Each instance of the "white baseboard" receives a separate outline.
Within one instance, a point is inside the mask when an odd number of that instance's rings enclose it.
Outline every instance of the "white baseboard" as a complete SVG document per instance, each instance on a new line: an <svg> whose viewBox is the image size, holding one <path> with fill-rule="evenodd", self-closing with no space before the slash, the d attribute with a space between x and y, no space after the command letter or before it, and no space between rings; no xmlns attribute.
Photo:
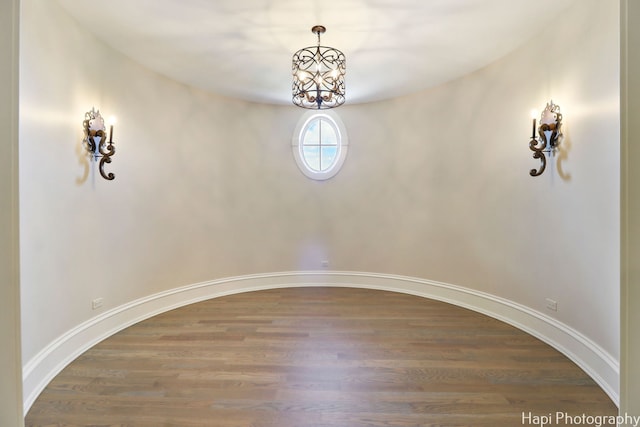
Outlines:
<svg viewBox="0 0 640 427"><path fill-rule="evenodd" d="M98 315L70 330L43 349L23 366L24 411L27 412L37 397L50 381L66 366L85 351L104 339L129 326L163 312L196 302L237 293L283 287L326 286L357 287L406 293L449 303L476 311L510 324L540 339L564 354L591 376L615 403L619 406L619 362L594 342L572 328L544 314L508 300L485 293L454 285L411 277L373 273L312 271L308 272L287 272L242 276L210 281L177 288L133 301Z"/></svg>

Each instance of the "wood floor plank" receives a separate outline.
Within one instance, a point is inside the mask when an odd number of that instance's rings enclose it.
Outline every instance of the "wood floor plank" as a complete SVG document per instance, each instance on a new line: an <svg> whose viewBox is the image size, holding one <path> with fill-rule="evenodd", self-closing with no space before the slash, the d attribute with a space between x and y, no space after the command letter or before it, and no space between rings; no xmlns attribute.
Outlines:
<svg viewBox="0 0 640 427"><path fill-rule="evenodd" d="M159 315L124 330L93 347L70 364L44 389L25 418L26 427L47 426L305 427L522 426L522 411L542 415L558 411L579 415L617 415L617 408L600 388L577 366L545 343L502 322L462 308L414 296L376 290L320 287L277 289L234 295L198 303Z"/></svg>

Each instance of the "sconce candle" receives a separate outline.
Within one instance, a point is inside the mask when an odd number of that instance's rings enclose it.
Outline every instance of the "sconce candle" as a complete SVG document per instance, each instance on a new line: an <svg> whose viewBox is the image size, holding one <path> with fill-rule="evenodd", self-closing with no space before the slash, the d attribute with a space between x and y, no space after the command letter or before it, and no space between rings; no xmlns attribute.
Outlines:
<svg viewBox="0 0 640 427"><path fill-rule="evenodd" d="M100 157L99 167L99 171L102 177L107 180L113 180L116 176L112 173L105 174L104 170L104 163L111 163L111 158L115 153L115 147L113 141L113 129L114 117L110 121L109 141L106 143L106 138L104 120L99 111L92 108L93 109L85 114L85 120L83 121L84 135L83 144L92 160L96 161Z"/></svg>
<svg viewBox="0 0 640 427"><path fill-rule="evenodd" d="M116 119L113 115L109 120L110 126L109 139L109 143L112 144L113 142L113 130Z"/></svg>
<svg viewBox="0 0 640 427"><path fill-rule="evenodd" d="M538 129L539 138L536 135L536 125L535 112L532 112L533 117L533 131L529 146L530 150L533 151L533 159L541 159L541 165L539 169L530 169L530 176L538 176L542 174L546 167L546 154L553 155L561 141L562 135L560 131L562 123L562 116L559 106L550 101L546 106L541 115L540 125Z"/></svg>

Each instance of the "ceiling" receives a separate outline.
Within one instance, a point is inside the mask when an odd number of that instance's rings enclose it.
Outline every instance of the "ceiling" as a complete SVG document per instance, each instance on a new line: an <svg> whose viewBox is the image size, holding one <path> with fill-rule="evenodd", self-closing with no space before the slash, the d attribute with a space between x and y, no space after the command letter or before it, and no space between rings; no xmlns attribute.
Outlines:
<svg viewBox="0 0 640 427"><path fill-rule="evenodd" d="M314 24L324 25L328 30L322 37L322 44L340 49L347 57L346 91L348 103L369 102L410 93L449 81L483 67L508 53L533 37L554 29L545 27L556 14L578 0L246 0L59 0L57 1L89 31L109 45L147 67L175 80L207 91L251 101L286 104L291 102L291 56L299 48L316 45L317 37L310 30Z"/></svg>

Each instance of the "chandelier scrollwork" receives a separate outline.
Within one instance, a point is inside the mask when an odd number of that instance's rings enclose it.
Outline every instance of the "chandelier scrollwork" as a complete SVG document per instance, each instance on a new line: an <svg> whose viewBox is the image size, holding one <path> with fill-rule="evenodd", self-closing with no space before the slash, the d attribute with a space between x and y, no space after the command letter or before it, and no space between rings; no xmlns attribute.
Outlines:
<svg viewBox="0 0 640 427"><path fill-rule="evenodd" d="M326 31L325 27L319 25L312 27L312 32L317 34L318 40L317 46L307 47L299 50L293 55L292 66L293 83L292 88L292 100L294 104L303 108L314 109L327 109L336 107L345 103L345 85L344 78L346 70L346 62L345 55L339 50L331 47L321 46L320 41L320 35Z"/></svg>

